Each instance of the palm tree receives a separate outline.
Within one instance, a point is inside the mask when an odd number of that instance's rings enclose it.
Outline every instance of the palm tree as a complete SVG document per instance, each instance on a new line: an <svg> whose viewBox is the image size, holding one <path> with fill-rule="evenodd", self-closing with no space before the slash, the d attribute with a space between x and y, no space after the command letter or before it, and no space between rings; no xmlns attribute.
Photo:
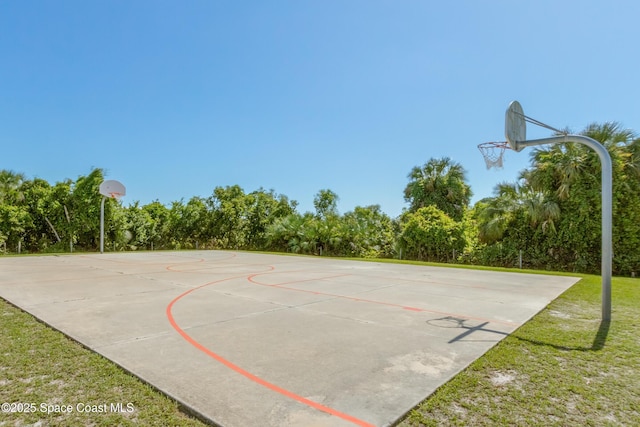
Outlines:
<svg viewBox="0 0 640 427"><path fill-rule="evenodd" d="M521 187L522 190L520 195L525 215L529 220L529 223L532 228L540 228L544 234L556 232L555 222L560 218L560 209L557 203L543 193L532 190L531 187Z"/></svg>
<svg viewBox="0 0 640 427"><path fill-rule="evenodd" d="M272 250L285 251L290 251L295 253L311 251L311 247L315 247L315 241L310 234L310 229L314 229L308 225L314 220L312 215L307 213L304 216L297 213L293 213L277 219L266 228L265 235L268 248Z"/></svg>
<svg viewBox="0 0 640 427"><path fill-rule="evenodd" d="M527 172L530 185L537 190L542 191L554 191L559 201L566 200L569 198L571 188L574 183L587 172L589 165L588 158L590 149L580 144L574 143L569 143L565 144L556 144L549 147L541 148L537 149L533 152L532 157L534 167Z"/></svg>
<svg viewBox="0 0 640 427"><path fill-rule="evenodd" d="M628 167L633 171L638 178L640 178L640 138L635 138L628 146L628 150L630 155L628 163Z"/></svg>
<svg viewBox="0 0 640 427"><path fill-rule="evenodd" d="M470 187L466 182L465 171L459 163L453 162L448 156L440 159L431 159L421 167L414 167L408 175L410 180L404 191L405 201L410 203L409 211L414 212L423 207L434 205L456 221L461 221L465 210L469 203L472 193Z"/></svg>
<svg viewBox="0 0 640 427"><path fill-rule="evenodd" d="M20 189L20 188L25 181L25 175L21 173L17 173L9 170L0 170L0 203L14 203L23 201L24 197Z"/></svg>
<svg viewBox="0 0 640 427"><path fill-rule="evenodd" d="M629 129L624 129L620 123L616 122L606 122L603 124L593 123L587 126L581 133L582 135L587 136L595 140L600 142L610 150L616 147L626 146L632 143L635 137L635 133Z"/></svg>
<svg viewBox="0 0 640 427"><path fill-rule="evenodd" d="M594 151L582 144L572 143L565 143L537 149L532 153L533 168L529 172L528 180L535 189L542 191L555 191L559 201L568 200L572 186L579 181L589 180L587 186L592 186L599 181L600 164L597 155ZM624 128L617 122L607 122L603 124L591 123L580 133L602 143L608 150L613 160L619 158L623 152L633 148L635 135L633 131Z"/></svg>
<svg viewBox="0 0 640 427"><path fill-rule="evenodd" d="M480 242L491 243L501 240L503 236L515 217L515 213L519 206L518 197L518 193L516 184L502 183L497 185L494 191L496 196L487 200L485 206L480 209L478 220L478 229Z"/></svg>
<svg viewBox="0 0 640 427"><path fill-rule="evenodd" d="M496 197L489 199L479 215L479 239L486 243L492 243L501 240L509 228L523 226L523 224L517 224L518 218L524 218L527 222L526 226L533 230L540 229L544 234L557 232L555 225L560 216L560 209L557 203L546 194L535 190L524 181L524 184L499 184L496 188Z"/></svg>

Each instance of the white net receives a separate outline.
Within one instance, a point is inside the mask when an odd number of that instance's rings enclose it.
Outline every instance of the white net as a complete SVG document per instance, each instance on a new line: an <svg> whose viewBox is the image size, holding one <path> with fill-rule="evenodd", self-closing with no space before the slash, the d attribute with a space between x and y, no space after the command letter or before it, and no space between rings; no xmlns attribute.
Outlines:
<svg viewBox="0 0 640 427"><path fill-rule="evenodd" d="M505 150L509 148L507 142L490 142L486 143L480 144L479 143L478 148L483 156L487 169L495 168L500 169L503 167L503 157Z"/></svg>

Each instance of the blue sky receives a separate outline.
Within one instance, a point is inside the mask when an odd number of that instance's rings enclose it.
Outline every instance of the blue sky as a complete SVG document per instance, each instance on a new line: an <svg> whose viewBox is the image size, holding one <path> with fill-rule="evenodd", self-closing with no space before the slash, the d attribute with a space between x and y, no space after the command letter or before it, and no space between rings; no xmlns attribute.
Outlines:
<svg viewBox="0 0 640 427"><path fill-rule="evenodd" d="M591 122L619 121L626 127L640 132L639 81L640 1L426 1L327 0L253 1L63 1L0 0L0 167L55 182L88 174L93 167L105 168L107 179L118 179L128 188L123 203L179 200L210 195L214 187L238 184L248 192L264 187L299 201L299 211L313 210L313 196L321 189L331 189L340 196L338 208L343 213L359 205L379 204L392 217L404 209L403 191L410 169L433 158L450 157L464 167L476 201L491 194L497 182L512 182L529 163L530 150L506 153L504 170L486 170L476 144L504 139L504 112L511 100L518 99L527 115L559 128L568 127L578 132ZM528 125L528 138L549 137L549 131Z"/></svg>

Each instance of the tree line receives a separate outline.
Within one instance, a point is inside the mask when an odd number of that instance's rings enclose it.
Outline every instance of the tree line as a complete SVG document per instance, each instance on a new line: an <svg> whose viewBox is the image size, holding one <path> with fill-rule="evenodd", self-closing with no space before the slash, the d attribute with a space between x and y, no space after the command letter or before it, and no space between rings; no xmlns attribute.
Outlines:
<svg viewBox="0 0 640 427"><path fill-rule="evenodd" d="M532 150L530 167L521 172L517 182L498 184L493 195L470 206L472 193L462 166L448 158L432 159L410 171L403 196L408 206L398 218L391 218L377 205L361 206L342 214L338 211L338 195L329 189L320 190L314 197L314 212L298 213L297 202L272 190L259 189L248 193L238 186L215 187L209 197L195 197L166 205L158 201L141 206L138 201L126 207L112 199L105 204L105 249L111 250L214 249L265 250L317 255L394 258L500 266L517 266L521 253L524 266L529 268L598 273L600 264L600 164L596 153L581 144L560 144ZM100 183L105 179L103 170L95 169L85 176L52 184L40 178L27 179L23 174L0 169L0 249L4 252L49 252L96 251L99 244ZM640 161L640 139L617 123L591 124L581 133L603 143L611 155L614 169L613 208L614 274L630 275L640 271Z"/></svg>

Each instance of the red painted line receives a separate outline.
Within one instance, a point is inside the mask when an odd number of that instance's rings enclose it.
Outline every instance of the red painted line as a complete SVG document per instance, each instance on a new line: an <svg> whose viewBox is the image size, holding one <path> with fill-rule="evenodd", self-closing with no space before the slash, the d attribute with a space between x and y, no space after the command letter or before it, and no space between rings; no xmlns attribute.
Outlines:
<svg viewBox="0 0 640 427"><path fill-rule="evenodd" d="M257 273L247 276L248 280L256 285L279 288L299 292L309 293L354 301L358 302L362 302L398 308L418 312L426 312L448 316L457 316L471 320L486 321L503 324L511 326L520 326L517 323L464 315L463 314L446 312L402 305L383 301L373 300L332 293L322 292L296 288L285 286L278 284L269 284L260 282L254 279L255 277L260 275L269 274L267 271L262 273ZM340 275L338 276L330 276L323 278L339 277L344 275ZM287 282L285 283L290 284L297 282ZM321 280L322 278L312 279L315 280ZM309 281L305 279L304 281Z"/></svg>
<svg viewBox="0 0 640 427"><path fill-rule="evenodd" d="M418 279L411 279L394 277L376 276L372 276L362 275L365 277L374 277L378 279L386 279L398 281L419 283L420 284L434 285L448 287L453 287L465 289L470 289L468 288L486 290L492 291L497 289L496 288L487 286L468 284L459 284L451 283L443 281L432 280ZM512 292L528 294L537 295L535 291L531 291L527 288L510 288L508 292Z"/></svg>
<svg viewBox="0 0 640 427"><path fill-rule="evenodd" d="M207 348L192 337L179 326L174 317L172 311L174 305L184 297L198 290L211 285L238 278L249 278L245 275L240 275L213 281L186 291L179 295L170 302L166 309L166 315L172 327L189 343L196 348L233 371L258 384L270 390L315 409L337 417L362 427L376 427L371 424L347 414L336 410L305 398L265 380L247 371ZM275 268L270 266L272 270Z"/></svg>

